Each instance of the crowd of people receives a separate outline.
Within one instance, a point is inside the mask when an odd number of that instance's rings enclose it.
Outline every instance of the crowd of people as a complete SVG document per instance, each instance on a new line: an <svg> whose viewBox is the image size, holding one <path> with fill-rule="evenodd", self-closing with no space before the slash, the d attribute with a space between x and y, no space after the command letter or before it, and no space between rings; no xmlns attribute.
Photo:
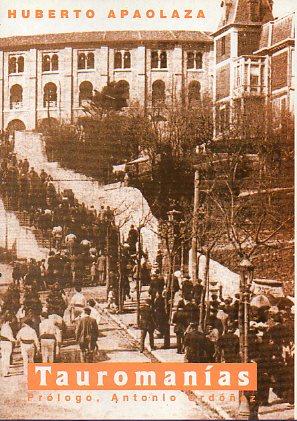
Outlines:
<svg viewBox="0 0 297 421"><path fill-rule="evenodd" d="M48 258L38 262L32 258L22 262L16 260L13 265L12 282L4 296L1 311L2 322L1 331L1 355L2 375L8 375L13 347L19 342L26 374L28 363L40 356L42 362L54 362L59 358L61 346L67 335L67 327L65 323L65 313L69 314L70 325L75 329L75 338L80 347L83 361L93 362L97 344L100 316L94 300L87 300L81 289L87 277L92 285L106 285L108 308L117 313L120 299L132 299L130 285L138 279L141 286L148 286L148 298L141 304L139 314L139 327L141 331L140 352L144 352L146 335L149 335L150 349L155 349L155 337L164 339L163 348L168 349L171 345L171 325L176 336L176 352L184 355L185 362L195 363L204 362L212 363L219 362L235 363L240 361L240 296L223 298L222 290L215 291L208 301L202 280L194 284L189 276L164 276L164 257L159 249L155 263L151 265L146 254L138 256L139 230L132 225L124 245L119 244L113 209L102 206L99 212L78 202L71 190L57 192L51 177L43 170L38 174L29 164L27 160L17 160L10 142L5 136L2 140L0 170L2 194L12 208L28 215L30 224L40 230L44 238L49 239L51 248ZM267 404L270 387L281 398L293 403L293 345L294 341L293 316L290 305L279 305L253 309L248 334L249 360L258 363L258 381L257 404ZM64 290L66 286L75 290L70 300ZM40 299L40 291L47 295L44 304Z"/></svg>
<svg viewBox="0 0 297 421"><path fill-rule="evenodd" d="M74 285L77 281L97 285L104 285L107 278L111 278L109 289L116 288L117 283L113 278L122 274L124 295L129 297L129 289L126 275L132 272L136 265L136 246L138 239L138 230L132 225L123 248L119 252L119 236L115 221L114 211L108 206L102 205L99 211L92 207L88 208L74 197L72 190L57 191L52 178L42 169L39 175L29 164L28 159L18 160L13 152L13 145L7 138L3 136L0 148L1 152L0 175L2 196L6 201L10 209L20 211L29 221L30 226L39 230L44 240L48 240L50 249L49 258L38 262L34 259L25 262L15 261L13 271L13 277L17 282L21 280L30 284L34 278L37 290L47 289L57 281L63 287ZM117 296L117 291L113 291L113 295Z"/></svg>
<svg viewBox="0 0 297 421"><path fill-rule="evenodd" d="M229 297L223 298L220 290L212 293L209 301L203 307L203 283L200 279L195 285L188 276L173 280L173 298L178 291L176 310L170 319L166 306L170 305L170 300L166 300L166 286L163 277L157 273L153 276L149 292L150 296L141 309L140 326L142 331L141 340L141 352L143 352L145 337L149 334L150 348L155 350L154 337L157 330L164 338L164 348L168 348L170 344L170 324L173 324L176 337L177 353L184 354L184 362L197 363L212 363L217 362L236 363L241 361L240 336L240 325L242 321L240 294L235 294L234 298ZM258 371L258 388L256 402L258 406L268 404L270 387L281 398L288 402L293 403L294 399L293 379L294 371L294 324L293 303L286 298L278 298L276 306L250 307L250 318L248 336L249 361L257 363Z"/></svg>

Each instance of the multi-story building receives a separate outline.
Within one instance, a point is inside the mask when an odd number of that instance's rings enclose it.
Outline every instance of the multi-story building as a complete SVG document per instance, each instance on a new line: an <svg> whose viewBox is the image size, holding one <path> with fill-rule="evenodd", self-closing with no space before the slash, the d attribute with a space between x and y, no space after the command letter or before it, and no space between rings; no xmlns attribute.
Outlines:
<svg viewBox="0 0 297 421"><path fill-rule="evenodd" d="M214 52L215 56L213 94L215 109L215 136L217 137L235 121L235 113L240 109L253 120L253 114L264 108L268 103L281 109L293 109L294 76L294 13L274 20L273 15L273 0L223 0L223 13L218 29L213 35L214 39Z"/></svg>
<svg viewBox="0 0 297 421"><path fill-rule="evenodd" d="M137 102L146 107L164 102L170 103L182 99L186 101L198 100L204 95L211 95L212 87L213 53L213 42L211 36L207 33L196 31L121 31L119 32L94 32L29 36L19 36L0 39L0 106L1 114L0 129L35 129L42 120L50 118L72 122L83 113L83 107L91 98L95 89L99 91L109 82L116 82L127 104Z"/></svg>
<svg viewBox="0 0 297 421"><path fill-rule="evenodd" d="M94 32L13 37L0 39L0 129L34 129L44 120L50 118L73 122L83 113L84 106L92 96L95 89L99 91L109 82L115 82L128 105L138 102L143 107L173 103L180 100L185 102L198 101L204 96L213 97L215 114L215 137L219 136L232 118L232 113L249 105L257 110L269 102L280 109L293 107L294 79L294 13L278 19L273 18L273 0L222 0L222 18L216 32L212 34L198 31L138 31Z"/></svg>

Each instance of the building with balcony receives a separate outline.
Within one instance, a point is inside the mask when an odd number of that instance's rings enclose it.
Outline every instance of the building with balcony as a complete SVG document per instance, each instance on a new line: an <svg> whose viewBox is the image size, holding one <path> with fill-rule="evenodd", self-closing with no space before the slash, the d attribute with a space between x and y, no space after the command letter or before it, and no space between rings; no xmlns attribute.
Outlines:
<svg viewBox="0 0 297 421"><path fill-rule="evenodd" d="M109 82L117 83L127 104L139 103L143 107L159 106L181 100L190 102L212 94L213 44L210 34L197 31L126 31L111 32L95 32L55 34L32 36L19 36L0 39L0 129L35 129L43 119L53 118L59 121L75 122L78 117L84 113L84 107L91 99L95 90L99 91Z"/></svg>
<svg viewBox="0 0 297 421"><path fill-rule="evenodd" d="M238 110L243 110L245 115L250 115L250 121L269 104L278 109L288 109L292 110L294 102L293 94L294 90L294 13L278 19L273 19L273 0L224 0L222 4L223 10L222 17L217 31L213 34L214 42L214 54L215 58L213 94L215 107L215 137L219 137L230 124L234 124Z"/></svg>

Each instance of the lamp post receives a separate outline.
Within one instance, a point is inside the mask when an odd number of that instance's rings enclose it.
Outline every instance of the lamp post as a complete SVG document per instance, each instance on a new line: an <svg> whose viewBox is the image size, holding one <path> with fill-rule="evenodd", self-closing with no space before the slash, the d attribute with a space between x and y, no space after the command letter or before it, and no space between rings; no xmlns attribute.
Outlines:
<svg viewBox="0 0 297 421"><path fill-rule="evenodd" d="M250 295L250 289L253 277L253 265L247 257L244 257L241 261L239 265L240 269L240 289L239 312L238 318L240 338L240 357L242 363L247 363L249 359L248 337L249 329L249 317ZM249 419L250 415L250 409L248 399L243 391L240 396L240 400L239 411L238 415L240 419Z"/></svg>

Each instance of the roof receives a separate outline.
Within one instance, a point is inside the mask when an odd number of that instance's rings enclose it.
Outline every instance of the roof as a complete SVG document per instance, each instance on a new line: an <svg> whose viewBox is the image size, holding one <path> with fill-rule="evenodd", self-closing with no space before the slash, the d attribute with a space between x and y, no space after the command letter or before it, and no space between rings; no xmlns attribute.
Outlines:
<svg viewBox="0 0 297 421"><path fill-rule="evenodd" d="M294 22L294 18L295 14L292 13L268 23L263 26L261 34L259 51L265 49L273 48L274 46L283 42L289 39L295 39L294 29L295 27ZM272 31L271 38L269 35L271 30Z"/></svg>
<svg viewBox="0 0 297 421"><path fill-rule="evenodd" d="M65 33L47 34L23 36L16 36L5 38L0 38L0 48L5 50L33 46L41 47L51 45L62 45L93 44L126 43L136 43L138 44L152 42L188 43L213 43L210 33L199 31L93 31L91 32L79 32Z"/></svg>
<svg viewBox="0 0 297 421"><path fill-rule="evenodd" d="M239 25L254 24L262 24L267 22L273 19L271 0L257 0L260 2L259 7L259 19L257 22L251 20L250 11L250 0L223 0L221 5L224 9L223 11L221 20L219 24L218 29L219 30L224 27L233 24Z"/></svg>

